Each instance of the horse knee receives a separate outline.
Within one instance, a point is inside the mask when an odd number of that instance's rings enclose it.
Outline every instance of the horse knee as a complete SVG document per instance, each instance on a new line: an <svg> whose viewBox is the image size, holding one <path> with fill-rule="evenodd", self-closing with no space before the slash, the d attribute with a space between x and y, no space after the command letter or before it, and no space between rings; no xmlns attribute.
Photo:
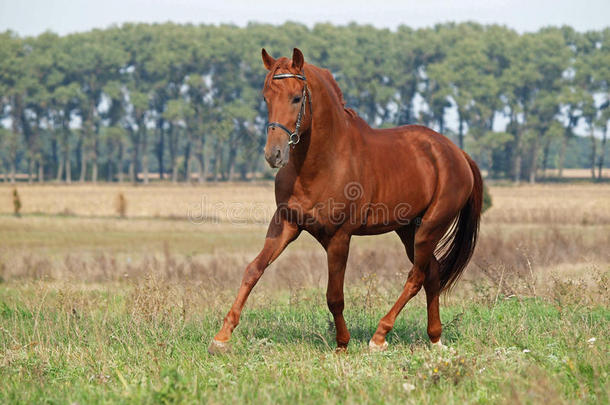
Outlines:
<svg viewBox="0 0 610 405"><path fill-rule="evenodd" d="M246 287L251 288L255 285L262 275L265 269L254 263L250 263L246 268L244 275L243 282Z"/></svg>
<svg viewBox="0 0 610 405"><path fill-rule="evenodd" d="M339 300L333 300L327 299L327 304L330 311L334 316L341 314L342 314L344 307L344 301L343 299Z"/></svg>

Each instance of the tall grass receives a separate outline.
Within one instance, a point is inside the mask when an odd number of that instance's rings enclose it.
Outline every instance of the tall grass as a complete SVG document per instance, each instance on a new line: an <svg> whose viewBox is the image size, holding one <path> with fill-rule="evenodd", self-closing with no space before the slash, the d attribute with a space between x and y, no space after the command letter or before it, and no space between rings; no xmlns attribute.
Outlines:
<svg viewBox="0 0 610 405"><path fill-rule="evenodd" d="M452 350L439 352L428 349L425 300L422 293L407 305L389 336L390 350L372 355L365 347L378 322L398 297L410 265L396 236L390 235L354 239L347 271L345 316L352 338L348 354L334 355L334 325L325 303L326 259L314 240L304 235L270 266L252 294L234 336L232 354L212 358L205 351L236 293L244 267L261 246L266 226L257 223L231 224L228 220L193 222L177 206L182 198L195 203L204 192L213 201L248 199L264 205L272 192L268 184L239 186L118 189L114 186L64 188L53 186L23 187L24 206L22 219L0 214L0 403L198 402L221 403L608 403L610 305L610 224L607 207L610 187L575 186L491 187L494 205L484 216L480 242L470 266L455 290L442 299L443 340ZM112 200L121 191L129 203L129 217L118 219ZM91 194L101 198L97 212Z"/></svg>
<svg viewBox="0 0 610 405"><path fill-rule="evenodd" d="M366 282L348 289L346 315L352 336L348 354L337 355L332 352L334 331L320 290L299 289L288 294L258 292L251 301L234 336L233 353L211 358L205 350L226 308L227 296L222 293L211 294L205 285L169 282L152 276L143 282L121 287L106 285L92 289L73 284L30 283L0 287L0 353L0 400L4 402L63 402L94 403L98 402L321 403L542 403L604 403L608 397L608 330L610 318L606 302L583 302L579 296L556 291L562 302L533 297L511 297L482 290L472 294L469 301L452 301L442 309L445 342L452 348L448 351L429 350L425 330L425 306L421 299L408 306L389 335L390 349L382 354L370 354L365 344L391 301L382 287Z"/></svg>

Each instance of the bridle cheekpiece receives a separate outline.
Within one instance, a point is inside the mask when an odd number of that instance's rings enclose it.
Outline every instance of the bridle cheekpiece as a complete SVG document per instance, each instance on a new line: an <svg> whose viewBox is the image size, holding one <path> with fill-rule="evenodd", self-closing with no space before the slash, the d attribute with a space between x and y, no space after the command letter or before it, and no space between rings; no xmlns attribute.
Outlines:
<svg viewBox="0 0 610 405"><path fill-rule="evenodd" d="M266 125L266 132L270 128L280 128L288 134L289 138L288 144L293 146L299 143L300 139L300 129L305 112L306 99L307 100L310 108L310 112L312 112L311 97L308 89L305 74L280 73L282 74L277 74L272 77L273 80L279 80L289 78L295 78L304 81L303 93L301 99L301 106L297 118L294 131L290 131L286 126L278 122L271 122Z"/></svg>

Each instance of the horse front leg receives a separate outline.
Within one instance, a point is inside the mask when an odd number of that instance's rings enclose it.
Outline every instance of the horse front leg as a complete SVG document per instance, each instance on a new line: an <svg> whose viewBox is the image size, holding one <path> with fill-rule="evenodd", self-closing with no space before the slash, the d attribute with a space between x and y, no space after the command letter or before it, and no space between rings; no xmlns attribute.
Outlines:
<svg viewBox="0 0 610 405"><path fill-rule="evenodd" d="M344 302L344 278L349 250L350 239L349 235L340 234L333 237L326 246L329 273L327 291L327 304L331 313L333 316L336 330L337 351L346 350L350 339L350 335L343 316Z"/></svg>
<svg viewBox="0 0 610 405"><path fill-rule="evenodd" d="M265 269L278 257L288 244L297 238L300 232L298 226L290 222L282 215L280 211L276 211L269 226L265 241L264 247L256 258L246 267L237 296L231 308L224 319L223 325L212 341L208 349L209 353L214 354L221 352L226 352L230 347L228 342L234 329L238 325L241 312L250 293L262 275Z"/></svg>

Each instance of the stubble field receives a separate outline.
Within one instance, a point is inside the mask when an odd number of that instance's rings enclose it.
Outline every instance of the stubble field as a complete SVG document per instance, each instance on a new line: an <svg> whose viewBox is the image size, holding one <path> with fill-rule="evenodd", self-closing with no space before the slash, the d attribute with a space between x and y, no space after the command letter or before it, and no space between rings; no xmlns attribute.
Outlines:
<svg viewBox="0 0 610 405"><path fill-rule="evenodd" d="M492 187L493 207L483 215L480 243L471 264L453 292L441 300L443 340L451 349L439 352L428 347L424 298L419 296L407 305L389 336L390 349L382 353L368 353L367 343L379 320L396 300L410 266L396 235L354 238L346 278L346 320L352 336L348 353L334 354L334 327L325 303L326 261L322 250L309 235L303 235L268 269L251 296L234 335L232 354L211 357L206 348L234 298L244 267L262 245L267 221L274 210L272 183L251 183L201 186L20 185L21 217L13 216L12 187L0 186L0 402L49 403L145 402L274 403L608 403L610 307L610 184L568 184Z"/></svg>

